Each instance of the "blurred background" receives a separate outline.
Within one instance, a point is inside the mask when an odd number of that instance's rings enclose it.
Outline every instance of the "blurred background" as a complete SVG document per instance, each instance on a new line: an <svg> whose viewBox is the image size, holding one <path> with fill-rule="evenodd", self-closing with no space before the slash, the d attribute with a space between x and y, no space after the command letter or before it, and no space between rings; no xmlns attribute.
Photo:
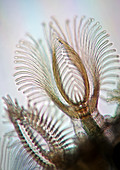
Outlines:
<svg viewBox="0 0 120 170"><path fill-rule="evenodd" d="M88 17L92 17L99 21L103 27L111 35L110 38L113 43L114 41L114 46L117 50L117 53L120 54L120 39L119 41L120 35L120 0L19 0L0 0L0 136L5 132L5 126L1 126L1 118L4 113L4 105L2 99L2 97L8 94L13 98L17 98L20 104L25 105L26 99L22 92L18 92L15 84L13 75L14 73L14 61L13 63L15 53L16 45L20 39L24 38L26 32L31 33L36 39L40 38L44 38L43 35L41 23L44 22L48 23L51 16L55 16L60 23L64 23L65 19L70 19L71 21L76 14L79 18L80 16L85 15ZM106 114L114 114L114 107L110 103L107 107L106 103L102 103L99 107L101 113Z"/></svg>

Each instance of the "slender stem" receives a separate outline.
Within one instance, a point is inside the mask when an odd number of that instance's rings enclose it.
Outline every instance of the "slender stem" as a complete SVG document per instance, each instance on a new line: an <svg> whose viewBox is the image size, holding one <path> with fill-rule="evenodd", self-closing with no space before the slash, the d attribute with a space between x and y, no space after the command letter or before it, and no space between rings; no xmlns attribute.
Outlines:
<svg viewBox="0 0 120 170"><path fill-rule="evenodd" d="M103 135L102 131L95 121L90 114L89 116L85 117L82 118L81 121L83 128L88 135L88 136L92 137L96 137L94 136L99 137L101 138Z"/></svg>

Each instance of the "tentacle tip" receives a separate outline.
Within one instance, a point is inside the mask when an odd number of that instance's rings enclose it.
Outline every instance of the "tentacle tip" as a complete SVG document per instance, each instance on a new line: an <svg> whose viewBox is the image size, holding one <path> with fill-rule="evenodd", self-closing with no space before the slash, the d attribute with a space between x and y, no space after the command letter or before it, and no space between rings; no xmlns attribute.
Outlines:
<svg viewBox="0 0 120 170"><path fill-rule="evenodd" d="M17 49L15 52L15 54L18 54L19 53ZM21 46L18 45L15 47L19 48Z"/></svg>
<svg viewBox="0 0 120 170"><path fill-rule="evenodd" d="M66 21L66 24L69 24L70 22L70 20L68 18Z"/></svg>
<svg viewBox="0 0 120 170"><path fill-rule="evenodd" d="M94 22L96 20L93 18L91 18L91 21Z"/></svg>
<svg viewBox="0 0 120 170"><path fill-rule="evenodd" d="M46 23L44 22L42 22L42 26L45 27L46 25Z"/></svg>
<svg viewBox="0 0 120 170"><path fill-rule="evenodd" d="M27 36L31 36L29 32L26 32L25 36L26 35Z"/></svg>
<svg viewBox="0 0 120 170"><path fill-rule="evenodd" d="M2 100L5 102L6 99L3 95Z"/></svg>
<svg viewBox="0 0 120 170"><path fill-rule="evenodd" d="M13 76L14 78L16 75L16 73L14 73ZM15 80L16 82L16 79Z"/></svg>
<svg viewBox="0 0 120 170"><path fill-rule="evenodd" d="M23 45L24 41L25 40L20 40L19 43L21 45ZM27 36L28 36L28 35L27 34Z"/></svg>
<svg viewBox="0 0 120 170"><path fill-rule="evenodd" d="M84 14L81 18L82 20L86 18L86 16Z"/></svg>
<svg viewBox="0 0 120 170"><path fill-rule="evenodd" d="M42 44L42 39L38 39L39 43Z"/></svg>
<svg viewBox="0 0 120 170"><path fill-rule="evenodd" d="M10 100L12 100L9 94L7 94L7 98Z"/></svg>
<svg viewBox="0 0 120 170"><path fill-rule="evenodd" d="M28 102L29 106L31 102L31 99L29 99Z"/></svg>
<svg viewBox="0 0 120 170"><path fill-rule="evenodd" d="M20 48L20 45L18 44L17 43L16 48ZM16 52L16 51L15 50L15 52Z"/></svg>
<svg viewBox="0 0 120 170"><path fill-rule="evenodd" d="M18 102L16 98L15 99L15 103L18 107Z"/></svg>
<svg viewBox="0 0 120 170"><path fill-rule="evenodd" d="M100 23L98 20L96 23L97 26L101 24Z"/></svg>
<svg viewBox="0 0 120 170"><path fill-rule="evenodd" d="M74 17L75 21L78 17L76 14Z"/></svg>
<svg viewBox="0 0 120 170"><path fill-rule="evenodd" d="M51 26L52 28L53 23L51 20L49 23L50 28Z"/></svg>
<svg viewBox="0 0 120 170"><path fill-rule="evenodd" d="M50 17L52 18L50 19L55 20L55 17L53 16Z"/></svg>
<svg viewBox="0 0 120 170"><path fill-rule="evenodd" d="M93 22L94 20L94 18L89 18L89 20L88 18L89 22Z"/></svg>
<svg viewBox="0 0 120 170"><path fill-rule="evenodd" d="M21 105L21 109L24 110L25 110L23 105L22 107Z"/></svg>

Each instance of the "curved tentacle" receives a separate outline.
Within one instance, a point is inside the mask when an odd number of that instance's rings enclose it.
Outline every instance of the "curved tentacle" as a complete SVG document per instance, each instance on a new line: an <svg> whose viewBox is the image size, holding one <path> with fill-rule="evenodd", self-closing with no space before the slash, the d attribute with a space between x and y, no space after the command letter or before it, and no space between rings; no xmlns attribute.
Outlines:
<svg viewBox="0 0 120 170"><path fill-rule="evenodd" d="M53 163L57 160L55 160L55 156L58 154L59 159L62 159L58 162L63 161L64 151L76 145L74 143L71 137L72 134L71 127L67 127L63 129L62 127L65 121L66 121L64 117L60 117L60 119L56 119L52 117L50 118L45 108L40 108L42 109L38 111L35 107L32 108L28 103L28 110L24 109L24 108L19 106L17 102L17 100L15 100L15 105L9 96L6 97L8 98L4 98L4 100L7 106L7 112L10 119L14 126L20 140L23 145L23 146L28 153L30 157L37 162L40 166L47 167L55 168L55 164ZM48 150L43 149L40 139L42 137L45 141L46 145L48 146ZM49 113L50 111L51 110L49 107Z"/></svg>

